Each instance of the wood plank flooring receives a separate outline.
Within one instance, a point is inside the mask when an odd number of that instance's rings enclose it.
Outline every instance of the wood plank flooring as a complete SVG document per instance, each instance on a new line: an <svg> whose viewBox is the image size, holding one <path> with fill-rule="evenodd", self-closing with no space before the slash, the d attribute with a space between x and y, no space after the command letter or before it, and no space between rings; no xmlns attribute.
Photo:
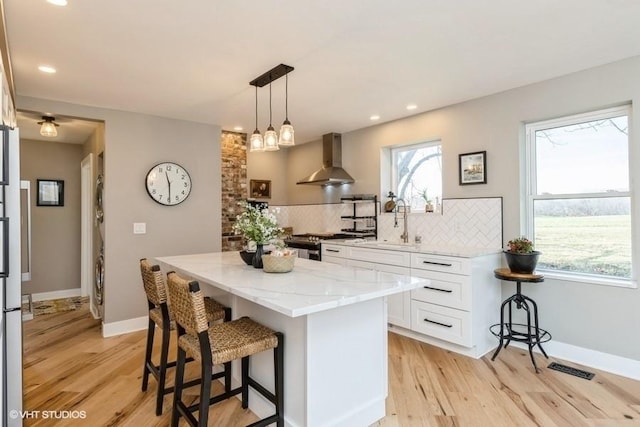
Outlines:
<svg viewBox="0 0 640 427"><path fill-rule="evenodd" d="M389 396L387 400L387 417L373 425L378 427L461 426L640 426L640 382L584 367L567 364L596 373L595 378L590 381L547 369L548 361L541 356L536 359L542 371L535 375L527 351L511 348L502 351L494 363L487 357L475 360L394 334L389 334ZM154 416L155 388L157 382L151 377L148 391L144 394L140 389L146 331L102 339L99 321L93 320L85 305L81 310L40 316L24 324L24 409L28 411L84 411L86 418L73 420L46 419L41 416L25 420L25 426L168 426L170 419L171 396L166 396L163 416ZM256 420L255 414L241 408L238 399L231 399L210 408L210 425L234 427L243 426ZM189 370L190 376L197 376L197 363L190 363Z"/></svg>

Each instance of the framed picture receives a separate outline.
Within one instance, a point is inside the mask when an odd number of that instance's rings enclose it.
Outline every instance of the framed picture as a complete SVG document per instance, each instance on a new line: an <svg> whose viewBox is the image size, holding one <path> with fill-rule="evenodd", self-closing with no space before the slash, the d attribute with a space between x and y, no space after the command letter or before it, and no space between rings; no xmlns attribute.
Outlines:
<svg viewBox="0 0 640 427"><path fill-rule="evenodd" d="M482 152L465 153L459 155L459 185L485 184L487 183L486 170L486 151L480 151Z"/></svg>
<svg viewBox="0 0 640 427"><path fill-rule="evenodd" d="M37 179L37 186L38 190L37 195L37 206L64 206L64 180Z"/></svg>
<svg viewBox="0 0 640 427"><path fill-rule="evenodd" d="M250 192L249 196L252 198L256 198L271 199L271 180L250 180L249 192Z"/></svg>

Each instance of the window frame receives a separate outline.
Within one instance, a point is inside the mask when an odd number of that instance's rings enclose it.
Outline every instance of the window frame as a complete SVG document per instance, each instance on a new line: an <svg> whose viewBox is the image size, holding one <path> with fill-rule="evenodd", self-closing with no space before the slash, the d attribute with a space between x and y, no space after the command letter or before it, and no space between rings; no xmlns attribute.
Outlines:
<svg viewBox="0 0 640 427"><path fill-rule="evenodd" d="M637 288L637 275L636 271L638 247L634 244L638 222L635 218L636 208L636 200L633 184L635 180L632 166L633 162L632 117L632 104L626 104L620 106L598 110L541 121L525 123L524 196L523 234L533 237L535 244L534 221L534 205L536 200L579 199L596 198L629 197L631 209L631 278L619 278L579 272L540 269L546 277L569 281L592 284L631 288ZM541 130L618 117L627 115L628 131L627 159L629 167L629 186L628 191L585 193L553 194L536 194L537 174L535 133Z"/></svg>
<svg viewBox="0 0 640 427"><path fill-rule="evenodd" d="M442 169L440 172L441 176L441 182L444 182L444 166L442 162L443 156L443 147L442 140L439 138L423 141L387 146L389 163L389 174L388 181L390 186L390 190L394 192L398 198L400 196L398 192L397 167L396 157L398 152L407 151L438 146L440 147L440 154ZM441 185L440 192L440 199L443 199L443 189Z"/></svg>

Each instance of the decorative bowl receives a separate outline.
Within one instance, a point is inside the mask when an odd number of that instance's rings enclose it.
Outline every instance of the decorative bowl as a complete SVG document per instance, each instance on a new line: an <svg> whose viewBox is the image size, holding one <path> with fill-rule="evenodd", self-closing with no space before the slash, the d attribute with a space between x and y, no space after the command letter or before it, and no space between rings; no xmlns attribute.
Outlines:
<svg viewBox="0 0 640 427"><path fill-rule="evenodd" d="M252 265L252 262L255 254L255 250L254 252L250 252L243 250L239 252L242 259L247 265Z"/></svg>
<svg viewBox="0 0 640 427"><path fill-rule="evenodd" d="M284 273L292 271L294 265L295 259L295 255L280 256L268 255L263 255L262 259L263 261L263 271L269 273Z"/></svg>

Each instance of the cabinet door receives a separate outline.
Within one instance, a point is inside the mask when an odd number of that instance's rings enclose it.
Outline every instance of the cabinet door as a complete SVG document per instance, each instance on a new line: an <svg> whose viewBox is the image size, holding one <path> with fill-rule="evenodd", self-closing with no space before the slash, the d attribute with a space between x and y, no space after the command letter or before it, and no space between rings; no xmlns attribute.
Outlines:
<svg viewBox="0 0 640 427"><path fill-rule="evenodd" d="M343 258L332 256L327 256L323 255L322 258L322 262L332 263L340 265L346 265L347 260Z"/></svg>
<svg viewBox="0 0 640 427"><path fill-rule="evenodd" d="M471 280L470 276L415 269L411 269L412 276L430 279L431 284L412 290L411 295L412 299L468 311L471 311Z"/></svg>
<svg viewBox="0 0 640 427"><path fill-rule="evenodd" d="M409 329L411 326L411 292L407 291L400 293L387 296L388 316L388 323ZM355 267L396 274L406 275L410 275L410 268L370 262L348 259L346 265Z"/></svg>
<svg viewBox="0 0 640 427"><path fill-rule="evenodd" d="M437 338L446 341L468 347L472 347L471 315L469 312L413 300L412 303L412 329L417 332Z"/></svg>

